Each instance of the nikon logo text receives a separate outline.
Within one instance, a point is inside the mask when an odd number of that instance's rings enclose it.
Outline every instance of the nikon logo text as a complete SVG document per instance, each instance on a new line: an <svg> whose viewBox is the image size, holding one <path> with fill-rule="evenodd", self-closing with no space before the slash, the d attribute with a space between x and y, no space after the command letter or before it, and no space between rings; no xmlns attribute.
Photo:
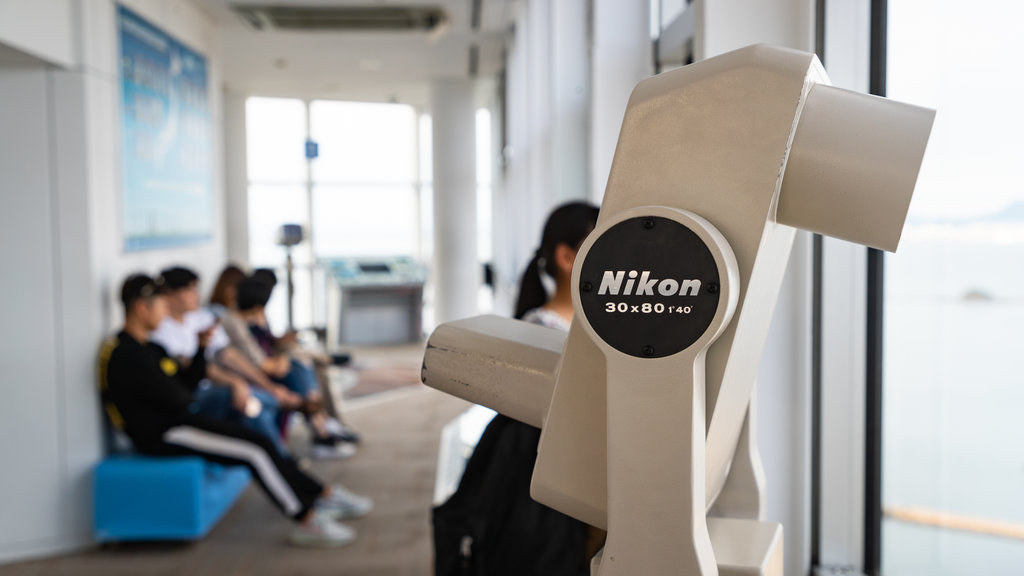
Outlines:
<svg viewBox="0 0 1024 576"><path fill-rule="evenodd" d="M699 293L702 281L695 279L680 280L651 278L649 271L638 272L634 270L627 273L623 271L605 271L598 291L599 295L654 296L655 292L662 296L686 295L695 296Z"/></svg>

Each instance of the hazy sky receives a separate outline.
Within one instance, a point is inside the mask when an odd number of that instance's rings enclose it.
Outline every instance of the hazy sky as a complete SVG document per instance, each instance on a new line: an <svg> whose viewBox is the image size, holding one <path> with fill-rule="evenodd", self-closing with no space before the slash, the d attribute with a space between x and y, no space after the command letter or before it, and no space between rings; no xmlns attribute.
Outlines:
<svg viewBox="0 0 1024 576"><path fill-rule="evenodd" d="M913 215L928 218L970 218L998 212L1013 202L1024 202L1024 73L1024 34L1020 33L1024 16L1024 2L1013 0L976 0L968 3L950 0L889 0L888 97L937 109L937 115L911 209Z"/></svg>

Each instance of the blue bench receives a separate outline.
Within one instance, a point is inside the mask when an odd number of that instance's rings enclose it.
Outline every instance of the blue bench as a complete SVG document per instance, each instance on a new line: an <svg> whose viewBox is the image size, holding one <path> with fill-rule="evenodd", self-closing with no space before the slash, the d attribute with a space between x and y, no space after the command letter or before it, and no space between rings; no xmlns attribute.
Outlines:
<svg viewBox="0 0 1024 576"><path fill-rule="evenodd" d="M99 542L145 540L194 540L203 538L229 509L249 484L250 474L245 467L223 467L195 457L158 458L135 455L111 456L96 467L94 490L94 535Z"/></svg>

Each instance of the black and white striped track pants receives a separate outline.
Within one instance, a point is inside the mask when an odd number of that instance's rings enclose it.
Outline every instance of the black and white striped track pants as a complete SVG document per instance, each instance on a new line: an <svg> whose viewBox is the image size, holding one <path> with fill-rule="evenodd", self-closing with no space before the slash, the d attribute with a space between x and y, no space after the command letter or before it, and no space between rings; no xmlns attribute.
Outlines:
<svg viewBox="0 0 1024 576"><path fill-rule="evenodd" d="M242 465L248 468L268 496L286 515L297 520L305 517L325 488L321 483L299 470L294 461L279 454L270 439L239 424L196 415L190 415L164 432L161 441L138 447L144 453L161 456L196 455L209 461L225 465Z"/></svg>

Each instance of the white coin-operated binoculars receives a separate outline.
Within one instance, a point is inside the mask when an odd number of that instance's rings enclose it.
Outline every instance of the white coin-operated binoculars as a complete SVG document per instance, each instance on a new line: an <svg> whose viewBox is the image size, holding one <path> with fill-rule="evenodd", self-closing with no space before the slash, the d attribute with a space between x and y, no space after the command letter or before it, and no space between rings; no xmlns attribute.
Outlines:
<svg viewBox="0 0 1024 576"><path fill-rule="evenodd" d="M897 248L935 112L832 87L815 55L758 44L647 79L635 88L627 107L597 226L577 255L572 278L575 316L569 334L490 315L441 325L429 339L423 367L423 382L543 429L531 490L535 500L608 532L605 548L592 560L592 575L782 575L782 526L764 520L764 483L752 423L755 378L796 229L803 229L891 251Z"/></svg>

